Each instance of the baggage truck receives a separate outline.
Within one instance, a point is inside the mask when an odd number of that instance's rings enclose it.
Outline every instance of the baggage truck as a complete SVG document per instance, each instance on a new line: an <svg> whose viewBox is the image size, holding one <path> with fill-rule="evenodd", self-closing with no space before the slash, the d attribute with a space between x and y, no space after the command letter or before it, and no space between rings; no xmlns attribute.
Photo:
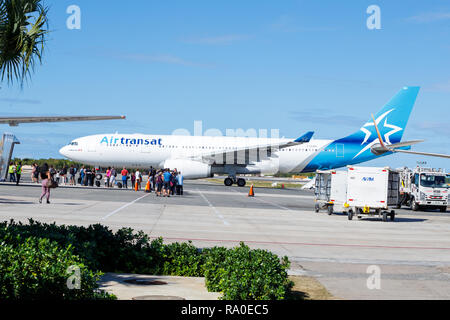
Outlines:
<svg viewBox="0 0 450 320"><path fill-rule="evenodd" d="M349 207L348 212L348 219L351 220L355 214L360 218L364 215L377 215L383 219L383 221L387 221L388 215L392 221L395 219L395 210L389 211L389 206L398 206L399 192L399 173L387 167L370 167L348 166L347 187L346 203Z"/></svg>
<svg viewBox="0 0 450 320"><path fill-rule="evenodd" d="M449 201L449 189L446 183L447 174L441 169L417 167L412 170L404 167L400 172L400 197L398 207L399 208L403 205L409 206L413 211L417 211L421 209L438 209L442 212L446 212Z"/></svg>
<svg viewBox="0 0 450 320"><path fill-rule="evenodd" d="M347 190L347 171L341 171L331 170L323 171L316 171L315 190L315 211L318 212L322 209L326 209L330 216L335 211L345 211L346 196Z"/></svg>

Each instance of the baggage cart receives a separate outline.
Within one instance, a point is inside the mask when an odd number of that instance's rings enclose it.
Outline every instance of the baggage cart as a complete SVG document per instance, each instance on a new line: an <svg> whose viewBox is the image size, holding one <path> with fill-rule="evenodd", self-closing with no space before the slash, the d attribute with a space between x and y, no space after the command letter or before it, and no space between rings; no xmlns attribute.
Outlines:
<svg viewBox="0 0 450 320"><path fill-rule="evenodd" d="M383 221L387 221L389 216L392 221L395 219L395 211L388 208L398 206L399 192L399 173L387 167L368 167L348 166L347 189L347 197L346 201L349 207L348 214L348 219L351 220L355 214L360 218L365 215L370 216L378 215Z"/></svg>

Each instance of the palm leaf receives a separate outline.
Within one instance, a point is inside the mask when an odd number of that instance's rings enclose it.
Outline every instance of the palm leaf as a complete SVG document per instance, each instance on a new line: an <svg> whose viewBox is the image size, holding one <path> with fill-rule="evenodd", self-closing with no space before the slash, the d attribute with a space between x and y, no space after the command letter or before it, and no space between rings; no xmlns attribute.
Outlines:
<svg viewBox="0 0 450 320"><path fill-rule="evenodd" d="M0 0L0 72L2 81L6 79L10 84L17 80L22 85L27 76L30 76L31 71L34 69L36 62L42 63L42 57L48 32L48 22L47 17L48 9L43 5L41 0Z"/></svg>

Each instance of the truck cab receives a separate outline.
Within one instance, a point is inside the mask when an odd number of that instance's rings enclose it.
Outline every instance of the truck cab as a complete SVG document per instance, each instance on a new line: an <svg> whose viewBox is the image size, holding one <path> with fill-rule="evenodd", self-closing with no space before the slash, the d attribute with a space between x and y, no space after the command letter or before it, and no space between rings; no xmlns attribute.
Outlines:
<svg viewBox="0 0 450 320"><path fill-rule="evenodd" d="M412 210L416 211L422 209L438 209L442 212L446 212L447 207L449 203L448 200L449 189L446 180L447 175L442 169L424 168L418 167L409 173L410 177L410 185L405 189L408 193L405 200L408 202Z"/></svg>

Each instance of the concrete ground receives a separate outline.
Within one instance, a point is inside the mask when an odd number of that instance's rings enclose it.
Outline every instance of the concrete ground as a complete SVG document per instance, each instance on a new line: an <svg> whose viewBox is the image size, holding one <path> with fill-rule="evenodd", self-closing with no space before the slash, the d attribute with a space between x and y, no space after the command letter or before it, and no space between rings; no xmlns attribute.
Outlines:
<svg viewBox="0 0 450 320"><path fill-rule="evenodd" d="M102 278L100 289L116 295L119 300L165 300L172 299L179 300L183 299L188 300L217 300L221 293L208 292L204 283L204 278L192 277L160 276L154 276L130 274L119 274L107 273ZM138 280L135 282L126 282L131 280Z"/></svg>
<svg viewBox="0 0 450 320"><path fill-rule="evenodd" d="M12 219L25 221L29 218L44 222L84 225L102 223L114 229L126 227L144 231L152 237L163 237L167 242L192 240L195 245L200 247L223 246L232 247L243 241L251 247L267 249L281 255L287 255L292 263L290 274L315 276L334 296L345 299L450 299L450 213L428 212L412 212L408 210L396 210L397 215L394 222L383 222L376 218L348 221L346 216L339 214L328 216L325 212L317 213L313 211L313 197L311 191L268 189L255 188L255 198L247 197L248 188L228 187L199 181L186 183L184 197L157 198L153 192L149 194L127 190L95 188L59 188L52 191L51 204L39 204L37 200L42 189L38 186L14 186L4 182L0 187L0 220ZM377 273L381 276L379 282L373 280ZM367 269L375 265L376 272Z"/></svg>

